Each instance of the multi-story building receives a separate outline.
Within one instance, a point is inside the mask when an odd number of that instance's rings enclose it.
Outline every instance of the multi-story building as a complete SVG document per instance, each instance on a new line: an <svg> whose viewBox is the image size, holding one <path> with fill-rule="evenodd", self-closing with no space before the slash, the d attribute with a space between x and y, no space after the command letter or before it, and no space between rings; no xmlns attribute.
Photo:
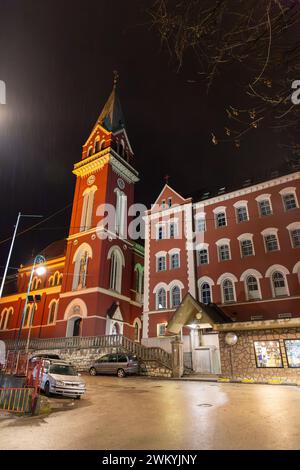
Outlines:
<svg viewBox="0 0 300 470"><path fill-rule="evenodd" d="M146 235L145 246L145 272L143 330L143 342L148 345L160 346L170 351L171 338L166 326L173 321L175 313L183 298L189 293L203 305L215 309L215 313L225 315L229 322L256 322L300 317L300 172L297 171L254 184L248 180L241 188L228 192L222 187L216 194L204 193L194 201L190 198L184 198L166 184L155 203L145 216ZM185 352L190 353L196 348L210 344L217 352L219 347L218 335L209 328L204 328L202 338L199 343L194 331L183 323L182 334Z"/></svg>
<svg viewBox="0 0 300 470"><path fill-rule="evenodd" d="M34 273L30 290L30 301L25 312L24 309L29 280L32 269L32 261L18 269L17 286L15 292L0 299L0 339L16 339L23 318L22 338L27 337L30 328L32 337L92 336L118 333L139 341L141 337L141 326L143 275L143 247L127 237L127 209L134 202L134 185L138 180L138 174L132 165L134 155L126 131L121 105L114 86L111 94L83 147L82 159L74 165L73 173L76 177L76 183L71 220L68 238L52 244L40 253L45 257L46 273L40 277ZM111 223L107 225L104 216L112 207Z"/></svg>

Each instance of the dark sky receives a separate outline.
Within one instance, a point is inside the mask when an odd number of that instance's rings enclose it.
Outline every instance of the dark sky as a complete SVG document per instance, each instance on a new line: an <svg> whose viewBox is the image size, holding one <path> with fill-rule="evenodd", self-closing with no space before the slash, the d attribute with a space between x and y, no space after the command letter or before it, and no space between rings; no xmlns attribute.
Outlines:
<svg viewBox="0 0 300 470"><path fill-rule="evenodd" d="M181 193L190 194L203 187L236 185L248 177L264 177L268 171L282 165L285 155L278 145L280 137L260 129L246 140L239 151L227 144L216 146L211 145L211 132L224 126L224 106L240 104L241 88L233 70L228 70L227 75L216 84L208 97L204 85L189 83L196 75L194 60L187 60L182 70L177 71L167 52L161 49L159 40L146 12L154 0L0 0L0 79L7 83L7 104L0 107L0 241L11 235L18 211L47 215L62 208L72 201L75 178L72 174L73 164L81 159L81 149L112 88L112 70L119 70L119 93L126 120L128 135L135 153L136 162L141 178L136 190L136 199L149 205L160 192L165 174L171 175L170 184ZM34 247L36 252L53 240L64 237L67 233L70 212L66 211L62 216L45 223L41 228L18 238L11 264L15 266L29 257ZM9 244L0 244L0 266L4 265ZM33 222L22 221L21 230Z"/></svg>

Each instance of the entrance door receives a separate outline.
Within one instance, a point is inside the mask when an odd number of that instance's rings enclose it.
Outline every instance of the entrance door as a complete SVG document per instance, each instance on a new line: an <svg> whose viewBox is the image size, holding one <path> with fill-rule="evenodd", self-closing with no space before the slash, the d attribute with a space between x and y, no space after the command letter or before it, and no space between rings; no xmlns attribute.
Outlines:
<svg viewBox="0 0 300 470"><path fill-rule="evenodd" d="M205 348L201 349L196 349L194 350L193 359L193 367L195 372L201 373L205 374L205 373L209 374L212 373L211 360L211 356L209 348Z"/></svg>

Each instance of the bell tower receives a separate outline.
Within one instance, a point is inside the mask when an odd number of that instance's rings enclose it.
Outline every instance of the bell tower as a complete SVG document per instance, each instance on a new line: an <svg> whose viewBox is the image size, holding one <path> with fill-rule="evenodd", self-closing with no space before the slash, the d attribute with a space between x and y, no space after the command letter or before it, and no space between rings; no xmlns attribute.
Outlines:
<svg viewBox="0 0 300 470"><path fill-rule="evenodd" d="M67 336L110 334L110 329L107 325L107 314L112 319L115 310L121 318L120 324L123 330L124 320L130 325L131 319L132 275L135 263L135 243L129 240L127 233L127 208L134 203L134 185L138 180L138 173L132 166L134 154L127 135L124 117L117 91L117 73L114 72L113 89L83 147L81 160L74 165L73 173L76 177L76 182L72 213L68 239L64 277L59 305L59 317L68 323L62 322L62 331L67 330ZM101 219L99 208L106 204L115 209L114 222L113 227L101 228L103 236L99 237L99 226ZM80 328L77 326L80 318Z"/></svg>

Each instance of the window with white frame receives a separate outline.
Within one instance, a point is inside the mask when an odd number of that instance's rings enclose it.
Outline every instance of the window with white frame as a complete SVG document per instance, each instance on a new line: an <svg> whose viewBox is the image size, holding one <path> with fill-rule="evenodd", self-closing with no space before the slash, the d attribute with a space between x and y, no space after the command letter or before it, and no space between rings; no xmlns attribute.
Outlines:
<svg viewBox="0 0 300 470"><path fill-rule="evenodd" d="M264 199L259 201L258 202L260 216L264 217L272 214L272 209L270 199Z"/></svg>
<svg viewBox="0 0 300 470"><path fill-rule="evenodd" d="M265 245L267 253L268 252L270 252L279 250L279 246L278 241L277 234L273 233L274 234L269 234L264 236Z"/></svg>
<svg viewBox="0 0 300 470"><path fill-rule="evenodd" d="M223 302L226 303L234 302L235 300L234 287L233 283L231 279L224 279L222 283Z"/></svg>
<svg viewBox="0 0 300 470"><path fill-rule="evenodd" d="M168 200L168 207L171 207L172 205L172 197L169 197Z"/></svg>
<svg viewBox="0 0 300 470"><path fill-rule="evenodd" d="M219 228L223 227L227 225L226 218L226 213L224 212L219 212L215 214L216 227Z"/></svg>
<svg viewBox="0 0 300 470"><path fill-rule="evenodd" d="M299 206L296 193L296 187L286 187L279 191L280 196L281 194L283 206L285 211L289 211L298 208Z"/></svg>
<svg viewBox="0 0 300 470"><path fill-rule="evenodd" d="M291 230L290 235L291 233L292 246L295 248L300 247L300 228L298 229Z"/></svg>
<svg viewBox="0 0 300 470"><path fill-rule="evenodd" d="M165 209L166 207L166 201L164 200L163 199L161 205L162 209Z"/></svg>
<svg viewBox="0 0 300 470"><path fill-rule="evenodd" d="M208 264L209 260L208 259L208 249L206 248L204 248L197 251L198 255L198 265Z"/></svg>
<svg viewBox="0 0 300 470"><path fill-rule="evenodd" d="M240 241L242 258L243 257L252 256L254 253L253 248L253 244L251 239L245 239Z"/></svg>
<svg viewBox="0 0 300 470"><path fill-rule="evenodd" d="M176 308L180 305L181 299L181 292L180 287L176 285L177 286L173 286L170 292L171 304L172 308Z"/></svg>
<svg viewBox="0 0 300 470"><path fill-rule="evenodd" d="M247 298L249 300L256 300L260 298L260 293L258 281L255 276L251 275L250 275L246 278Z"/></svg>
<svg viewBox="0 0 300 470"><path fill-rule="evenodd" d="M36 313L37 308L36 304L32 304L27 306L24 320L23 327L25 328L29 328L31 324L33 324L34 317L35 311Z"/></svg>
<svg viewBox="0 0 300 470"><path fill-rule="evenodd" d="M289 294L288 293L286 281L285 276L282 272L278 271L275 271L272 275L271 279L273 287L273 292L275 297L285 296Z"/></svg>
<svg viewBox="0 0 300 470"><path fill-rule="evenodd" d="M157 257L157 271L165 271L166 269L166 256L164 255L162 255Z"/></svg>
<svg viewBox="0 0 300 470"><path fill-rule="evenodd" d="M211 303L211 288L208 282L203 282L200 286L200 299L203 304L207 304Z"/></svg>
<svg viewBox="0 0 300 470"><path fill-rule="evenodd" d="M92 227L92 220L94 201L95 193L98 187L94 186L86 189L83 194L83 201L81 217L80 228L80 232L88 230Z"/></svg>
<svg viewBox="0 0 300 470"><path fill-rule="evenodd" d="M176 221L171 221L169 224L169 238L171 238L171 239L176 237L178 233L178 225Z"/></svg>
<svg viewBox="0 0 300 470"><path fill-rule="evenodd" d="M122 287L122 276L124 261L123 255L120 248L118 247L113 247L110 251L109 255L110 263L110 280L109 285L110 289L111 289L117 292L121 293Z"/></svg>
<svg viewBox="0 0 300 470"><path fill-rule="evenodd" d="M9 326L13 312L14 311L13 307L9 307L11 308L6 308L1 312L0 319L0 330L5 330L9 329Z"/></svg>
<svg viewBox="0 0 300 470"><path fill-rule="evenodd" d="M240 206L236 208L236 213L237 223L242 223L240 222L248 221L248 214L247 207L245 206Z"/></svg>
<svg viewBox="0 0 300 470"><path fill-rule="evenodd" d="M161 240L164 239L164 226L162 225L158 225L157 227L156 238L157 240Z"/></svg>
<svg viewBox="0 0 300 470"><path fill-rule="evenodd" d="M170 256L170 269L176 269L180 267L180 261L179 254L178 252L176 253L172 253Z"/></svg>
<svg viewBox="0 0 300 470"><path fill-rule="evenodd" d="M289 194L284 194L282 197L284 205L285 210L287 211L297 208L297 205L295 193L287 193Z"/></svg>
<svg viewBox="0 0 300 470"><path fill-rule="evenodd" d="M55 300L53 300L49 305L48 322L48 324L54 324L56 320L56 316L58 304L59 303Z"/></svg>
<svg viewBox="0 0 300 470"><path fill-rule="evenodd" d="M196 220L196 224L197 232L201 233L206 231L206 220L204 215L199 217Z"/></svg>
<svg viewBox="0 0 300 470"><path fill-rule="evenodd" d="M165 288L162 287L157 291L156 296L156 307L158 310L161 309L166 309L167 307L166 291Z"/></svg>
<svg viewBox="0 0 300 470"><path fill-rule="evenodd" d="M116 233L117 233L122 237L126 237L126 223L127 219L126 215L127 211L127 197L125 193L117 188L115 189L116 197L116 208L115 225Z"/></svg>
<svg viewBox="0 0 300 470"><path fill-rule="evenodd" d="M161 323L157 324L157 336L165 336L166 330L166 325L168 324L164 323Z"/></svg>
<svg viewBox="0 0 300 470"><path fill-rule="evenodd" d="M219 261L223 261L230 260L231 258L230 253L230 249L229 244L222 244L218 246L219 260Z"/></svg>

